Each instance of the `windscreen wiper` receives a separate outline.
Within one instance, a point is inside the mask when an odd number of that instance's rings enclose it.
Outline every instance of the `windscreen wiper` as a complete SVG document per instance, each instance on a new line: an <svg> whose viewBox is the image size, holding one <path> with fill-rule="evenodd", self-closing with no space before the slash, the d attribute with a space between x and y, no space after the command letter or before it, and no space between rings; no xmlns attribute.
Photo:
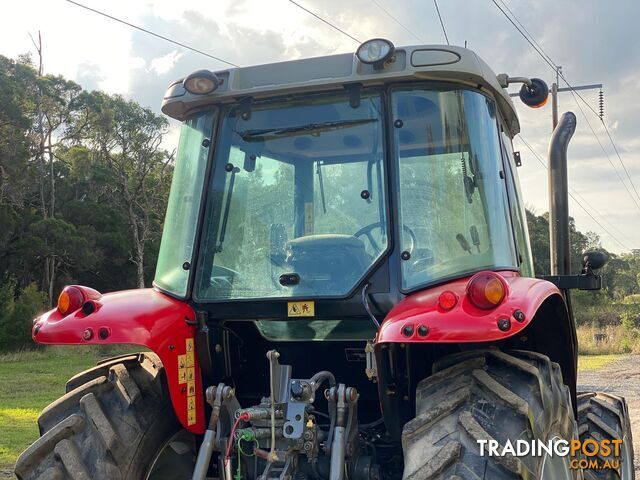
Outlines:
<svg viewBox="0 0 640 480"><path fill-rule="evenodd" d="M226 200L223 213L218 242L215 248L215 253L220 253L223 249L223 245L226 233L227 226L231 203L231 200L234 188L236 175L240 169L229 163L225 165L225 170L231 173L231 175L227 192Z"/></svg>
<svg viewBox="0 0 640 480"><path fill-rule="evenodd" d="M369 118L365 119L344 120L324 122L306 124L297 126L248 130L241 132L235 132L245 141L262 141L280 137L294 136L296 135L322 132L362 125L370 123L377 122L378 118Z"/></svg>
<svg viewBox="0 0 640 480"><path fill-rule="evenodd" d="M320 192L323 210L323 213L327 214L324 186L323 177L321 167L321 162L319 159L317 162L317 172Z"/></svg>

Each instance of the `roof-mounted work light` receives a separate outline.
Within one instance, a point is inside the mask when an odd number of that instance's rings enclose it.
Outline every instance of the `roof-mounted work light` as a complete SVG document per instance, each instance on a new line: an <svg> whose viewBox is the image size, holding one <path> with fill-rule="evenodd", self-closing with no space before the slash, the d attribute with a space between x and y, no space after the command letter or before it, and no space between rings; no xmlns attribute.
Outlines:
<svg viewBox="0 0 640 480"><path fill-rule="evenodd" d="M212 92L221 84L221 80L213 72L206 70L199 70L187 76L183 81L183 87L192 94L201 95L207 94Z"/></svg>
<svg viewBox="0 0 640 480"><path fill-rule="evenodd" d="M383 64L391 58L395 52L395 48L392 42L388 40L380 38L376 38L367 41L360 45L356 52L356 56L362 63L371 64L376 68L382 68Z"/></svg>

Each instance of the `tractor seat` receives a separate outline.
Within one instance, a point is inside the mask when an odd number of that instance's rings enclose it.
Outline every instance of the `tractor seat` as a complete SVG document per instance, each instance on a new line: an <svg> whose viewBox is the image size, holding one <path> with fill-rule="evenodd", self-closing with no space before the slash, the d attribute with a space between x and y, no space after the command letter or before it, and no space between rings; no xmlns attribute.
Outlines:
<svg viewBox="0 0 640 480"><path fill-rule="evenodd" d="M355 284L362 274L370 265L371 259L365 248L364 241L350 235L330 234L312 235L297 238L288 242L287 247L288 253L286 261L291 271L298 273L303 282L309 282L318 294L330 293L334 291L347 291Z"/></svg>

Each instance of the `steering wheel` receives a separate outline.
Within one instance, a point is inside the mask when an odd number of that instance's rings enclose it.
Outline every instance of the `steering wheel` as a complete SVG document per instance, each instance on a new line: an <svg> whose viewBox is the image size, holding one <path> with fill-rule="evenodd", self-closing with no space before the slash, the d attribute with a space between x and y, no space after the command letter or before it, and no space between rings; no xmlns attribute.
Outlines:
<svg viewBox="0 0 640 480"><path fill-rule="evenodd" d="M240 279L241 281L241 275L236 271L227 267L222 266L218 265L213 265L211 273L211 278L210 282L211 286L215 286L219 288L233 288L234 284L237 284Z"/></svg>
<svg viewBox="0 0 640 480"><path fill-rule="evenodd" d="M366 236L374 250L376 255L382 252L382 250L377 243L372 235L372 231L376 229L383 229L384 227L383 222L375 222L370 224L363 227L352 235L357 238L362 236ZM409 249L404 249L411 254L416 247L417 243L415 234L406 224L402 226L403 231L407 233L409 237L410 241Z"/></svg>

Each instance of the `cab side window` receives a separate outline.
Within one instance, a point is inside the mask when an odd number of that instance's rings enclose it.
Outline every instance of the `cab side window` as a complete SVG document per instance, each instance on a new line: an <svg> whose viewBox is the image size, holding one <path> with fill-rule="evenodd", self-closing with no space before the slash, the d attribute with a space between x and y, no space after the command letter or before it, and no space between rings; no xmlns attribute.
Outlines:
<svg viewBox="0 0 640 480"><path fill-rule="evenodd" d="M511 137L502 132L502 140L505 158L505 169L508 194L511 213L515 233L515 237L520 263L521 272L523 276L534 277L533 261L532 257L525 209L522 197L514 159Z"/></svg>

